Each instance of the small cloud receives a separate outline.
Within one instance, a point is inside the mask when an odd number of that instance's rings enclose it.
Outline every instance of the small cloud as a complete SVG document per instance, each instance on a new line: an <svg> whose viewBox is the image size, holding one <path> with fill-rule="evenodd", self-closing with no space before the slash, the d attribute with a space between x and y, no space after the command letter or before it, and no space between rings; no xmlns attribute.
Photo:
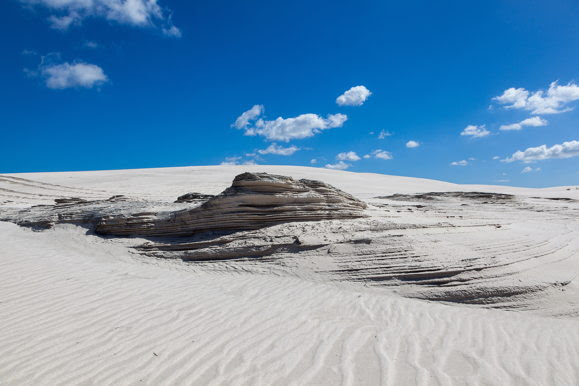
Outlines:
<svg viewBox="0 0 579 386"><path fill-rule="evenodd" d="M509 163L517 161L520 161L524 163L528 163L550 159L562 159L575 157L579 156L579 141L573 140L561 144L557 144L550 147L543 145L536 147L530 147L523 151L517 151L512 156L505 159L502 161Z"/></svg>
<svg viewBox="0 0 579 386"><path fill-rule="evenodd" d="M242 157L236 156L234 157L227 157L222 161L220 165L225 165L223 166L232 165L257 165L257 164L256 160L246 160L242 161Z"/></svg>
<svg viewBox="0 0 579 386"><path fill-rule="evenodd" d="M162 31L166 36L178 38L182 37L182 33L180 29L173 25L172 25L167 28L163 28Z"/></svg>
<svg viewBox="0 0 579 386"><path fill-rule="evenodd" d="M53 29L62 30L66 30L70 27L74 25L80 25L81 23L82 17L76 12L71 11L69 14L65 15L57 16L53 15L48 18L49 23Z"/></svg>
<svg viewBox="0 0 579 386"><path fill-rule="evenodd" d="M462 136L470 136L474 138L479 138L484 137L489 135L491 133L485 127L485 125L467 125L460 134Z"/></svg>
<svg viewBox="0 0 579 386"><path fill-rule="evenodd" d="M311 159L310 162L310 164L317 164L318 162L318 160L314 158L315 159Z"/></svg>
<svg viewBox="0 0 579 386"><path fill-rule="evenodd" d="M493 98L493 100L503 105L508 109L521 109L530 111L534 114L554 114L566 112L573 109L566 106L570 103L579 100L579 86L571 82L566 85L559 85L556 80L549 85L548 91L539 90L534 92L530 92L523 88L510 88L505 90L502 95Z"/></svg>
<svg viewBox="0 0 579 386"><path fill-rule="evenodd" d="M246 128L249 124L251 122L258 118L263 113L264 109L264 105L254 105L248 110L242 113L236 120L232 126L238 129Z"/></svg>
<svg viewBox="0 0 579 386"><path fill-rule="evenodd" d="M500 156L493 156L492 158L493 160L497 160L500 159Z"/></svg>
<svg viewBox="0 0 579 386"><path fill-rule="evenodd" d="M372 157L371 156L370 154L367 154L363 156L364 159L368 159Z"/></svg>
<svg viewBox="0 0 579 386"><path fill-rule="evenodd" d="M241 157L226 157L221 163L221 165L238 165L240 160L241 160Z"/></svg>
<svg viewBox="0 0 579 386"><path fill-rule="evenodd" d="M93 41L85 41L83 44L84 47L86 48L95 49L99 47L98 43L97 43Z"/></svg>
<svg viewBox="0 0 579 386"><path fill-rule="evenodd" d="M498 183L507 183L511 181L508 179L500 179L495 181Z"/></svg>
<svg viewBox="0 0 579 386"><path fill-rule="evenodd" d="M279 146L275 143L272 143L270 146L265 149L258 150L257 152L262 155L271 154L286 156L290 156L301 149L295 146L285 147Z"/></svg>
<svg viewBox="0 0 579 386"><path fill-rule="evenodd" d="M416 148L420 146L420 143L416 141L412 140L408 141L406 144L407 149L408 148Z"/></svg>
<svg viewBox="0 0 579 386"><path fill-rule="evenodd" d="M342 161L357 161L361 159L355 152L351 151L347 152L344 152L337 154L336 159Z"/></svg>
<svg viewBox="0 0 579 386"><path fill-rule="evenodd" d="M364 86L360 85L361 86L356 86L351 88L345 92L336 99L336 103L341 106L359 106L363 104L366 100L372 93Z"/></svg>
<svg viewBox="0 0 579 386"><path fill-rule="evenodd" d="M344 170L350 167L351 165L342 161L338 161L337 163L333 164L327 164L326 163L325 168L332 169L340 170Z"/></svg>
<svg viewBox="0 0 579 386"><path fill-rule="evenodd" d="M384 150L378 149L372 152L373 157L379 159L388 160L393 159L393 157L392 153L389 152Z"/></svg>
<svg viewBox="0 0 579 386"><path fill-rule="evenodd" d="M387 131L383 130L381 130L378 136L378 139L385 139L385 138L393 135L393 134Z"/></svg>
<svg viewBox="0 0 579 386"><path fill-rule="evenodd" d="M537 172L541 170L541 168L537 167L535 168L528 166L524 168L523 168L521 172L523 174L525 174L533 172Z"/></svg>
<svg viewBox="0 0 579 386"><path fill-rule="evenodd" d="M108 79L102 68L96 65L82 62L74 63L67 63L44 65L40 65L40 75L45 78L45 83L48 88L55 89L80 88L92 88L106 83Z"/></svg>
<svg viewBox="0 0 579 386"><path fill-rule="evenodd" d="M548 121L538 116L533 116L535 117L528 118L517 123L510 124L506 125L501 125L498 130L505 131L516 131L521 130L525 127L529 126L534 127L546 126L548 123Z"/></svg>
<svg viewBox="0 0 579 386"><path fill-rule="evenodd" d="M462 160L458 161L454 161L449 164L452 166L466 166L468 165L468 161L466 160Z"/></svg>

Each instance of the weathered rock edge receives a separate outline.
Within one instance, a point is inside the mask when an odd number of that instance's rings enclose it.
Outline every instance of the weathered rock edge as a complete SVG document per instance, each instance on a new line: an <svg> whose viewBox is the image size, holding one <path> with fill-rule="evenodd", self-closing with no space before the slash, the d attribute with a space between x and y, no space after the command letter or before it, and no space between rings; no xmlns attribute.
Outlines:
<svg viewBox="0 0 579 386"><path fill-rule="evenodd" d="M143 213L128 215L105 216L98 221L95 227L96 234L120 236L188 236L198 232L248 230L290 222L313 221L336 219L348 219L365 217L364 210L367 204L328 184L319 181L303 179L295 180L290 177L265 173L244 173L235 177L231 187L197 207L173 212Z"/></svg>

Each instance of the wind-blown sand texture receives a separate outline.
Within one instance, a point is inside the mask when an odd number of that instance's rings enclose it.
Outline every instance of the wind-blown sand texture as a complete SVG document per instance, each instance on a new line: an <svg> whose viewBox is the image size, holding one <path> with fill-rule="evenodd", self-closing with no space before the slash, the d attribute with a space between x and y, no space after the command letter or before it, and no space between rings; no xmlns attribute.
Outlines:
<svg viewBox="0 0 579 386"><path fill-rule="evenodd" d="M579 189L575 187L540 189L457 185L438 181L297 167L269 166L220 166L74 173L43 173L0 176L0 219L35 218L56 204L76 208L80 200L105 202L111 198L121 213L132 202L154 212L187 208L208 200L175 203L176 198L190 192L214 196L230 186L235 176L244 172L265 172L326 182L368 203L364 218L283 223L265 228L183 238L99 237L76 225L62 224L40 231L0 221L0 384L393 384L547 384L570 385L579 383L579 295L576 276L579 271Z"/></svg>

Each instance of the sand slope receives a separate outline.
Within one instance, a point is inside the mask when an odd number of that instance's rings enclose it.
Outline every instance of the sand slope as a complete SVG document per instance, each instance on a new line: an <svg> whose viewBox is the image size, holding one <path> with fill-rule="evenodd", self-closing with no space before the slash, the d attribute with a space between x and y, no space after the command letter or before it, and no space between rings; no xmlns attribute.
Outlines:
<svg viewBox="0 0 579 386"><path fill-rule="evenodd" d="M76 226L64 225L39 233L8 223L0 223L0 384L8 384L316 384L494 384L571 385L579 383L579 325L576 320L537 316L533 313L485 309L402 298L386 290L338 280L323 282L265 265L259 270L243 268L243 264L224 264L216 267L146 257L133 253L122 245L87 234ZM29 181L0 177L4 206L24 206L50 202L55 197L77 195L96 197L124 194L168 200L187 192L216 193L228 185L239 167L216 167L155 170L18 175ZM459 191L466 187L434 181L385 176L379 179L357 174L306 168L274 167L252 167L255 169L323 180L363 198L386 194L428 191ZM576 195L576 190L558 189L534 190L510 188L519 195L556 197ZM575 243L566 248L567 271L577 273ZM569 222L569 232L576 232L576 225Z"/></svg>

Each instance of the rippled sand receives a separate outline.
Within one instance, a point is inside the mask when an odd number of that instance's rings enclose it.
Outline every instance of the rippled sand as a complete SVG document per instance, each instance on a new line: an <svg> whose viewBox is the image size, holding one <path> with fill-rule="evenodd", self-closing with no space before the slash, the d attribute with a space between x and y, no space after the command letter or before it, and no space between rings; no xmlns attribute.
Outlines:
<svg viewBox="0 0 579 386"><path fill-rule="evenodd" d="M52 173L0 176L0 210L51 204L58 197L107 198L114 194L170 202L186 192L216 194L228 186L235 175L245 171L261 171L326 181L368 202L370 218L351 222L295 223L239 234L233 245L249 240L292 234L315 243L324 238L329 246L302 254L283 254L262 259L238 259L216 262L194 263L144 256L131 249L136 240L114 240L97 237L74 225L61 225L41 233L0 221L0 384L353 384L545 384L570 385L579 383L579 340L577 276L579 266L578 188L529 189L457 185L436 181L295 167L255 166L229 166L72 173ZM449 195L432 200L415 196L415 192L495 192L517 195L506 204ZM410 196L379 198L397 193Z"/></svg>

